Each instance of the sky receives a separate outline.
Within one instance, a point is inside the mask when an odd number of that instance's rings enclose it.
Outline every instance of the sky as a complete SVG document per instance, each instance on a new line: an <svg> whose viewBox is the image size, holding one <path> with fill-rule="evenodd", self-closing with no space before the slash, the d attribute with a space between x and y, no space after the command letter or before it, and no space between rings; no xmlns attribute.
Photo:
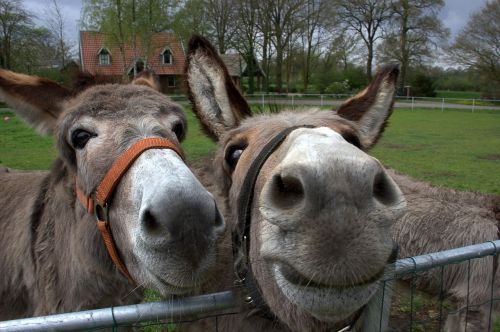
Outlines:
<svg viewBox="0 0 500 332"><path fill-rule="evenodd" d="M450 29L452 39L462 29L467 22L470 14L481 9L488 0L445 0L445 6L441 11L439 15L444 26ZM82 5L82 0L57 0L66 22L67 35L72 42L76 45L78 41L78 37L80 13ZM39 22L41 22L52 2L48 0L23 0L26 8L37 16Z"/></svg>

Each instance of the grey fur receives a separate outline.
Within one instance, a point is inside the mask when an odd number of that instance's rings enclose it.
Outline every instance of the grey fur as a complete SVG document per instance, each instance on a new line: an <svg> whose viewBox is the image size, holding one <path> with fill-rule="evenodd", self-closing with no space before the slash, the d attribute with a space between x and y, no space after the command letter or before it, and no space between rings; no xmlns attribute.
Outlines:
<svg viewBox="0 0 500 332"><path fill-rule="evenodd" d="M164 296L186 292L196 292L203 283L209 281L217 260L216 244L224 227L217 214L213 199L184 165L182 170L171 168L172 178L178 179L174 186L175 193L165 199L162 206L181 211L171 218L182 220L172 231L159 239L154 237L154 231L143 235L137 218L126 218L131 210L140 217L137 207L143 198L130 196L131 187L141 170L132 165L119 184L110 205L110 223L117 249L137 285L130 283L114 266L105 248L93 215L88 214L75 196L75 177L78 177L79 186L87 194L93 191L117 156L140 138L163 136L178 145L178 140L172 129L176 123L186 127L186 119L180 107L161 94L148 87L133 85L103 85L92 87L70 99L50 101L61 107L57 126L52 122L46 123L55 136L59 155L49 172L21 172L0 168L0 320L65 312L138 302L142 297L143 286L156 289ZM45 122L44 108L38 107L45 95L36 96L36 88L26 88L34 95L10 95L10 99L24 99L15 105L29 104L29 108L17 113L24 117L26 112L40 112L40 115L29 113L37 126ZM29 77L1 71L0 90L9 95L11 85L23 86L25 81L37 81ZM98 133L82 150L71 146L71 132L78 128ZM173 162L164 160L166 165L183 165L179 157L172 151L152 149L146 152L137 160L161 154L171 156ZM155 188L160 192L166 192L170 187ZM138 234L131 245L130 235ZM173 238L175 230L180 238ZM155 182L166 183L163 178ZM189 193L186 188L194 188Z"/></svg>
<svg viewBox="0 0 500 332"><path fill-rule="evenodd" d="M469 192L459 192L451 189L435 187L391 171L391 176L398 184L407 199L407 214L392 227L393 238L400 246L400 257L408 257L499 239L500 203L500 196ZM465 307L468 298L470 308L467 317L467 331L487 331L490 307L489 303L493 277L493 296L497 299L500 295L499 285L500 279L500 270L494 270L496 257L488 257L482 259L472 260L470 266L470 276L468 276L469 267L467 262L449 265L444 268L443 283L443 291L458 308ZM423 274L416 279L418 288L435 295L439 294L441 287L441 268L435 268ZM446 324L446 331L464 330L466 309L459 313L448 317ZM495 314L500 308L496 304L492 314L491 329L495 320ZM472 305L486 303L476 308ZM469 294L466 293L469 282Z"/></svg>

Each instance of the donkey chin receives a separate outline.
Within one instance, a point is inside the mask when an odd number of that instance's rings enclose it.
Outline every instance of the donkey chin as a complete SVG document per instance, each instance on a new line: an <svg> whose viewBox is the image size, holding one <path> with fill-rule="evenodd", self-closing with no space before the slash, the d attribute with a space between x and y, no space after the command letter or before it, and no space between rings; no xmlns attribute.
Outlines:
<svg viewBox="0 0 500 332"><path fill-rule="evenodd" d="M302 309L321 321L333 323L346 320L362 308L375 294L379 288L379 282L375 281L347 287L337 287L326 284L320 284L313 281L309 278L302 276L292 267L285 263L276 263L272 265L272 274L279 288L289 301Z"/></svg>
<svg viewBox="0 0 500 332"><path fill-rule="evenodd" d="M145 263L138 268L141 272L141 279L145 280L144 285L145 287L157 290L164 297L174 295L184 295L193 294L200 290L202 286L213 280L217 258L216 246L214 242L214 245L207 249L206 252L194 266L183 257L170 254L140 255L140 261Z"/></svg>

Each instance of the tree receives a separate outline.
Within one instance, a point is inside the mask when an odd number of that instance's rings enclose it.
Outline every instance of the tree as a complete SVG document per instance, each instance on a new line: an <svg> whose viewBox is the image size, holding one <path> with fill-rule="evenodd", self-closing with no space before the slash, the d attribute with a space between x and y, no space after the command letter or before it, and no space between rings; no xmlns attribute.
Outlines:
<svg viewBox="0 0 500 332"><path fill-rule="evenodd" d="M70 42L68 42L65 34L66 28L65 30L66 25L61 9L57 0L52 0L51 4L49 8L45 13L46 21L46 25L56 42L57 52L56 57L63 69L66 65L67 61L70 57L70 48L71 50Z"/></svg>
<svg viewBox="0 0 500 332"><path fill-rule="evenodd" d="M214 38L220 54L224 54L231 45L237 29L235 22L235 18L236 14L235 9L236 4L234 0L205 0L206 19L215 38Z"/></svg>
<svg viewBox="0 0 500 332"><path fill-rule="evenodd" d="M415 63L420 63L432 57L433 53L432 51L438 47L438 42L443 42L448 37L449 32L441 23L438 17L438 13L444 5L444 0L398 0L393 3L392 9L394 13L392 20L394 29L390 30L380 49L383 61L397 60L401 65L401 69L399 81L400 91L406 85L408 68Z"/></svg>
<svg viewBox="0 0 500 332"><path fill-rule="evenodd" d="M302 25L303 21L303 17L299 15L305 0L269 0L267 3L267 10L261 14L267 16L264 20L269 23L272 32L270 39L276 51L276 84L278 92L282 91L283 79L283 62L287 48L288 47L292 37Z"/></svg>
<svg viewBox="0 0 500 332"><path fill-rule="evenodd" d="M14 38L22 31L24 31L28 28L33 26L32 19L32 15L23 8L21 0L0 0L0 66L4 68L11 69L13 64L12 59L13 49L15 46L13 42Z"/></svg>
<svg viewBox="0 0 500 332"><path fill-rule="evenodd" d="M367 50L366 73L369 80L372 80L372 66L374 55L374 49L376 41L382 37L381 31L384 25L392 16L391 0L336 0L337 14L339 19L345 27L347 29L354 32L361 38L365 45Z"/></svg>
<svg viewBox="0 0 500 332"><path fill-rule="evenodd" d="M207 15L204 4L204 0L186 0L177 10L173 18L173 30L180 36L183 41L187 41L192 34L199 34L212 39L213 35L209 34L209 25L206 19Z"/></svg>
<svg viewBox="0 0 500 332"><path fill-rule="evenodd" d="M332 17L327 14L326 8L329 3L325 0L306 0L306 3L303 9L305 17L301 35L303 51L303 79L304 91L307 91L309 83L311 68L311 60L326 39L325 36L325 28L328 21L332 21ZM328 25L334 26L333 21Z"/></svg>
<svg viewBox="0 0 500 332"><path fill-rule="evenodd" d="M500 0L494 0L489 2L478 12L472 15L469 20L464 29L460 32L449 50L452 59L457 63L475 70L483 77L485 82L491 89L492 94L497 94L500 87Z"/></svg>
<svg viewBox="0 0 500 332"><path fill-rule="evenodd" d="M247 65L248 85L248 94L254 94L255 85L254 74L256 69L255 66L255 55L257 36L258 32L257 25L258 13L257 15L258 0L237 0L235 3L236 14L234 23L236 27L234 38L234 45L238 52L244 54L244 58Z"/></svg>

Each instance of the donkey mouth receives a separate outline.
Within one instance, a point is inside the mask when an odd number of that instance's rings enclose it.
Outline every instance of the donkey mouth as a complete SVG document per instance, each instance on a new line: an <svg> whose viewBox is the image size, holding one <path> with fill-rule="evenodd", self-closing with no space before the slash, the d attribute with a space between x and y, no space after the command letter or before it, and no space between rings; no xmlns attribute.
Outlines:
<svg viewBox="0 0 500 332"><path fill-rule="evenodd" d="M361 310L375 294L379 288L379 284L376 280L348 286L335 286L331 284L323 283L304 276L291 266L285 263L280 262L272 264L272 271L277 285L288 300L313 316L320 320L336 323L347 319Z"/></svg>
<svg viewBox="0 0 500 332"><path fill-rule="evenodd" d="M189 285L181 285L175 284L155 275L152 271L147 270L150 281L152 288L156 289L162 296L177 295L184 295L192 293L197 289L197 284Z"/></svg>

